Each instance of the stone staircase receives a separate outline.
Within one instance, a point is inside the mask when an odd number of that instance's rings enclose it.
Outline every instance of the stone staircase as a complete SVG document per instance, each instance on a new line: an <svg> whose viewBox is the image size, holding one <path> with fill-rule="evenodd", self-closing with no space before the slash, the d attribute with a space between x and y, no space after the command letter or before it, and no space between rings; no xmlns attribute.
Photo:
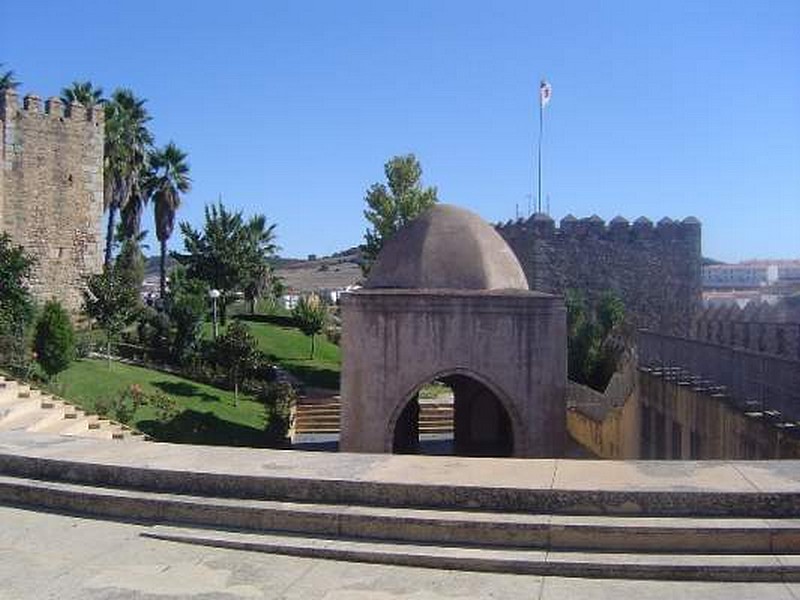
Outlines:
<svg viewBox="0 0 800 600"><path fill-rule="evenodd" d="M338 434L340 430L340 422L341 404L339 395L325 397L303 397L298 399L295 409L294 431L295 435L320 434ZM451 434L453 430L453 406L452 399L445 399L421 400L419 422L420 434Z"/></svg>
<svg viewBox="0 0 800 600"><path fill-rule="evenodd" d="M121 424L93 414L89 414L61 399L11 379L0 376L0 431L24 431L126 441L141 441L145 437L141 433Z"/></svg>
<svg viewBox="0 0 800 600"><path fill-rule="evenodd" d="M580 577L800 582L800 488L792 483L800 466L787 464L765 479L776 482L774 489L744 491L736 485L718 483L703 489L678 481L672 486L642 478L624 464L602 489L507 487L483 482L515 464L501 459L469 459L477 462L464 467L461 459L412 458L333 454L306 458L306 453L190 448L158 443L157 451L110 458L104 446L78 460L44 456L39 447L25 455L10 452L0 436L0 503L44 508L48 510L149 523L143 535L161 540L298 556L448 569ZM470 475L458 481L427 483L431 471L446 473L467 468ZM547 469L553 461L519 461L519 469ZM654 477L678 476L674 466L655 464ZM223 465L246 464L250 474L222 471ZM390 472L406 482L384 478ZM204 466L179 469L179 464ZM586 466L596 474L598 466Z"/></svg>

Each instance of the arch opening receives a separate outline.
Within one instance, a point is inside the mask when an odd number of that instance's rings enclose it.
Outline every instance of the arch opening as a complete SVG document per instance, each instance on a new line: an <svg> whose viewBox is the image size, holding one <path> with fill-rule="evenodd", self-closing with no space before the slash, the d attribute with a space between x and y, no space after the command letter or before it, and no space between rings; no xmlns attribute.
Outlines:
<svg viewBox="0 0 800 600"><path fill-rule="evenodd" d="M485 384L472 376L461 373L457 373L438 377L418 387L407 400L394 423L392 452L403 454L427 454L504 457L513 455L514 444L511 418L499 397Z"/></svg>

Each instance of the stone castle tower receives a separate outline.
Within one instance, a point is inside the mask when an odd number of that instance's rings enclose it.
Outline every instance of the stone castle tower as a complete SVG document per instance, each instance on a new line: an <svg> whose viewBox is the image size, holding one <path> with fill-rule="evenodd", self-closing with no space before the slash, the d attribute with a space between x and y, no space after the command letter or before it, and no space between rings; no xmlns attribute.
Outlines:
<svg viewBox="0 0 800 600"><path fill-rule="evenodd" d="M51 98L43 104L37 96L26 95L21 104L13 91L0 92L0 230L8 232L14 243L24 246L37 260L30 285L37 300L42 301L55 297L71 311L78 311L82 302L82 289L85 276L99 271L102 266L102 244L104 115L102 109L87 110L81 105L64 106L59 98Z"/></svg>

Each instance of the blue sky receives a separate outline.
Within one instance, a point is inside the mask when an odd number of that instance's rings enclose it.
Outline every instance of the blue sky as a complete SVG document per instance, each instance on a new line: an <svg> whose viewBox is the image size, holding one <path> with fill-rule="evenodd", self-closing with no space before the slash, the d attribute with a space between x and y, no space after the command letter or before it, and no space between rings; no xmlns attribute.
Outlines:
<svg viewBox="0 0 800 600"><path fill-rule="evenodd" d="M695 215L704 222L704 254L726 260L760 257L800 257L800 1L475 2L463 1L359 2L106 2L86 0L79 2L4 2L0 10L0 59L23 80L22 91L54 96L73 79L90 79L108 90L125 85L147 98L158 143L174 140L189 152L194 184L179 217L199 225L204 204L218 198L249 213L262 212L277 224L284 255L326 254L360 243L366 226L362 214L366 187L383 178L383 164L390 156L413 151L422 162L425 183L438 186L440 200L468 207L492 222L514 217L516 203L525 212L532 187L537 118L536 91L542 75L552 82L553 98L545 116L544 187L556 220L567 214L659 218Z"/></svg>

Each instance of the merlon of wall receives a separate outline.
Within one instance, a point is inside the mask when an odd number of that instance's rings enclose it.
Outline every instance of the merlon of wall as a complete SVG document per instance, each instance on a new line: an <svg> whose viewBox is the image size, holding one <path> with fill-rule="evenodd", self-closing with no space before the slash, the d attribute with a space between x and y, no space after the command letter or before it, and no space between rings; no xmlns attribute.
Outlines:
<svg viewBox="0 0 800 600"><path fill-rule="evenodd" d="M20 104L19 97L14 90L5 90L0 96L0 118L5 118L6 114L12 114L19 113L22 117L30 115L40 115L55 119L70 119L80 121L88 121L98 123L104 121L104 111L102 105L88 109L79 103L65 104L60 97L53 96L42 102L41 98L34 94L25 94Z"/></svg>

